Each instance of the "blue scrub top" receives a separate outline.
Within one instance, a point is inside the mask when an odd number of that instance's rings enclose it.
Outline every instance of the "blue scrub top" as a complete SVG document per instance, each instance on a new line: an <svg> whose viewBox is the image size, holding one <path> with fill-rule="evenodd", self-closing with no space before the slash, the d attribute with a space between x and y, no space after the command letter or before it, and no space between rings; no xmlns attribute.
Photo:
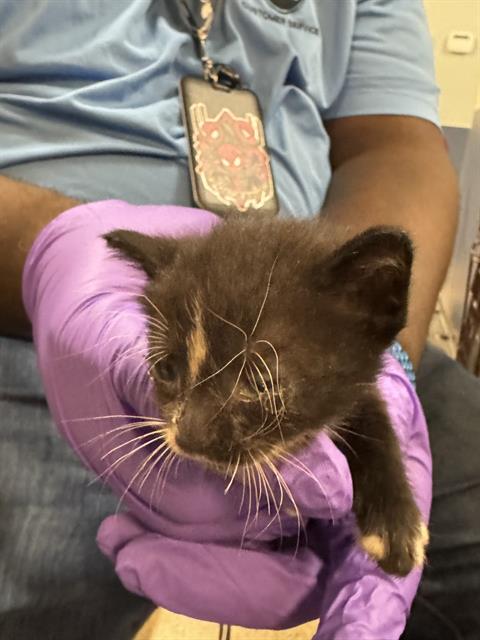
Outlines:
<svg viewBox="0 0 480 640"><path fill-rule="evenodd" d="M136 203L166 203L191 204L185 135L181 120L178 93L179 80L183 74L201 74L201 67L178 0L0 0L0 172L90 200L117 197ZM312 216L320 210L331 175L328 158L329 140L323 124L327 119L363 114L397 114L421 117L438 124L437 102L438 92L434 78L432 49L421 0L217 0L215 18L207 47L212 58L236 67L244 83L258 94L264 112L267 139L283 215Z"/></svg>

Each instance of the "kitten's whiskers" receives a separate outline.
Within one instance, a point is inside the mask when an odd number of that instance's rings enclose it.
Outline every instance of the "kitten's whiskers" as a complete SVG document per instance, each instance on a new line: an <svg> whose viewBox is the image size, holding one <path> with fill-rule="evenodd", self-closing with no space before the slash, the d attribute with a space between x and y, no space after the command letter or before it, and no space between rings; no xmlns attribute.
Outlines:
<svg viewBox="0 0 480 640"><path fill-rule="evenodd" d="M225 481L228 476L228 473L231 466L233 456L233 452L230 456L227 468L224 475L224 477Z"/></svg>
<svg viewBox="0 0 480 640"><path fill-rule="evenodd" d="M159 467L157 473L150 495L150 505L152 505L155 495L163 473L168 457L169 456L167 456ZM171 451L171 450L168 446L165 450L165 452ZM160 498L161 496L161 491L159 496Z"/></svg>
<svg viewBox="0 0 480 640"><path fill-rule="evenodd" d="M165 353L161 354L158 352L153 355L158 356L160 356L149 366L148 371L148 376L152 375L152 372L158 364L160 362L166 358L167 358L169 354L164 352Z"/></svg>
<svg viewBox="0 0 480 640"><path fill-rule="evenodd" d="M306 542L308 537L298 507L289 487L280 472L266 455L262 454L267 464L271 469L277 479L279 486L283 486L288 497L294 509L297 520L297 537L294 558L297 555L300 544L300 536L303 529Z"/></svg>
<svg viewBox="0 0 480 640"><path fill-rule="evenodd" d="M165 459L159 467L157 474L157 478L153 484L152 489L150 493L149 506L149 510L152 511L153 504L153 500L158 478L158 472L162 469ZM169 448L168 447L162 450L156 460L154 460L151 466L149 473L156 467L158 466L162 459L168 452ZM143 483L146 479L145 477L143 482L142 480L142 484L139 489L139 494L142 488ZM179 459L181 458L176 457ZM147 476L148 478L148 473Z"/></svg>
<svg viewBox="0 0 480 640"><path fill-rule="evenodd" d="M208 307L206 307L206 308L209 312L220 320L236 329L237 330L244 336L246 342L248 341L248 337L245 331L240 327L234 323L226 319Z"/></svg>
<svg viewBox="0 0 480 640"><path fill-rule="evenodd" d="M261 355L257 352L253 350L253 354L257 356L261 361L267 372L269 376L271 385L273 402L273 408L277 424L283 444L285 445L285 441L282 429L281 428L281 419L279 415L279 411L277 407L276 396L281 397L278 376L278 359L277 362L277 388L275 391L275 386L270 368L269 368L267 363ZM282 399L282 420L285 410L285 406Z"/></svg>
<svg viewBox="0 0 480 640"><path fill-rule="evenodd" d="M261 425L257 431L243 438L243 442L244 441L248 440L260 434L261 433L268 418L268 415L265 415L265 417ZM267 426L268 427L271 423L273 421L270 421Z"/></svg>
<svg viewBox="0 0 480 640"><path fill-rule="evenodd" d="M244 359L235 383L231 392L227 398L218 410L209 420L203 427L207 427L221 412L225 407L231 398L234 394L237 387L244 368L246 361L246 356Z"/></svg>
<svg viewBox="0 0 480 640"><path fill-rule="evenodd" d="M234 470L233 475L232 475L230 480L224 491L224 495L226 495L230 489L234 481L237 472L239 467L240 459L240 453L238 453L237 457L237 461Z"/></svg>
<svg viewBox="0 0 480 640"><path fill-rule="evenodd" d="M331 439L334 442L336 438L337 439L344 443L344 444L352 453L356 458L358 458L358 454L356 452L353 448L343 436L336 432L336 430L332 430L328 425L324 425L324 429L326 433Z"/></svg>
<svg viewBox="0 0 480 640"><path fill-rule="evenodd" d="M255 322L249 337L252 337L259 323L269 294L271 285L271 281L274 269L279 256L278 257L278 253L274 260L271 268L269 274L265 293Z"/></svg>
<svg viewBox="0 0 480 640"><path fill-rule="evenodd" d="M144 298L160 316L160 320L156 319L160 323L167 329L168 329L168 321L166 317L153 302L144 292L143 294L139 294L139 297ZM151 318L151 316L148 317Z"/></svg>
<svg viewBox="0 0 480 640"><path fill-rule="evenodd" d="M248 361L246 371L247 378L251 386L255 391L257 395L258 400L261 411L263 424L264 424L266 419L267 419L268 415L265 410L261 395L255 383L255 378L252 369L251 365Z"/></svg>
<svg viewBox="0 0 480 640"><path fill-rule="evenodd" d="M150 315L147 315L147 329L150 334L156 333L162 337L166 337L168 330L168 325Z"/></svg>
<svg viewBox="0 0 480 640"><path fill-rule="evenodd" d="M245 465L243 465L242 468L242 494L241 501L238 512L240 514L241 511L243 506L245 495L245 485L246 487L245 478Z"/></svg>
<svg viewBox="0 0 480 640"><path fill-rule="evenodd" d="M257 365L253 360L251 363L255 368L261 380L263 386L264 386L270 406L271 414L274 410L273 406L274 407L268 386L264 377L261 371Z"/></svg>
<svg viewBox="0 0 480 640"><path fill-rule="evenodd" d="M166 444L167 443L163 443L158 446L143 462L133 476L127 485L118 503L115 514L117 514L124 499L130 489L133 485L136 479L141 473L142 471L148 463L161 449L165 448Z"/></svg>
<svg viewBox="0 0 480 640"><path fill-rule="evenodd" d="M361 438L378 442L382 442L381 439L372 437L365 434L358 433L358 432L347 428L343 425L335 424L329 424L327 426L333 434L336 434L336 431L339 430L353 435Z"/></svg>
<svg viewBox="0 0 480 640"><path fill-rule="evenodd" d="M89 421L109 419L126 418L137 418L147 420L158 421L162 422L163 421L157 417L159 416L146 416L134 414L108 414L108 415L88 417L83 418L65 419L61 422L74 422Z"/></svg>
<svg viewBox="0 0 480 640"><path fill-rule="evenodd" d="M282 544L283 538L283 528L282 521L280 513L280 507L279 507L276 499L275 494L271 486L266 474L261 465L258 461L254 461L257 466L258 470L262 477L265 486L267 499L268 509L268 515L270 515L270 509L269 492L271 495L272 501L274 505L276 512L263 529L255 535L254 540L261 536L265 532L266 532L275 520L278 519L279 528L280 534L280 545ZM283 490L280 486L281 492L283 492Z"/></svg>
<svg viewBox="0 0 480 640"><path fill-rule="evenodd" d="M260 463L256 459L252 457L253 461L258 473L260 481L261 481L265 489L265 493L267 504L267 510L269 516L271 513L270 497L267 488L266 479L268 483L268 481Z"/></svg>
<svg viewBox="0 0 480 640"><path fill-rule="evenodd" d="M244 528L243 531L240 545L240 549L242 549L249 524L251 510L252 500L252 486L250 473L250 469L248 465L245 465L244 468L246 472L248 480L248 510Z"/></svg>
<svg viewBox="0 0 480 640"><path fill-rule="evenodd" d="M81 443L81 446L87 446L93 442L110 434L116 432L121 432L117 436L113 436L110 440L114 439L126 431L144 427L149 426L161 426L167 423L163 421L149 421L135 421L115 428L99 434L88 440ZM163 429L156 429L159 433Z"/></svg>
<svg viewBox="0 0 480 640"><path fill-rule="evenodd" d="M154 438L147 442L140 445L128 453L123 455L118 459L114 462L102 472L93 480L88 484L90 485L98 479L102 478L106 474L105 479L113 473L117 467L133 455L147 446L159 440L161 440L165 437L162 434L161 436Z"/></svg>
<svg viewBox="0 0 480 640"><path fill-rule="evenodd" d="M289 452L285 450L285 456L280 453L281 449L277 448L274 448L275 455L282 460L286 462L295 468L296 468L312 479L317 485L319 487L322 494L327 502L330 512L330 516L333 523L334 521L334 517L332 507L328 495L323 486L319 480L313 473L300 459ZM292 459L296 461L296 463L292 461Z"/></svg>
<svg viewBox="0 0 480 640"><path fill-rule="evenodd" d="M168 447L164 448L162 448L163 450L159 448L156 449L154 453L155 453L159 450L161 451L158 457L152 461L152 463L150 467L141 482L138 489L138 493L141 494L142 489L152 471L155 467L160 461L163 456L169 451ZM150 506L151 508L151 503Z"/></svg>
<svg viewBox="0 0 480 640"><path fill-rule="evenodd" d="M160 344L165 345L166 343L166 335L155 330L149 329L147 336L148 338L149 344Z"/></svg>
<svg viewBox="0 0 480 640"><path fill-rule="evenodd" d="M228 366L233 362L239 357L245 353L245 349L243 349L234 356L225 364L219 369L217 371L198 382L194 385L190 387L190 390L192 390L201 384L202 384L220 373Z"/></svg>
<svg viewBox="0 0 480 640"><path fill-rule="evenodd" d="M176 457L175 451L171 450L170 454L166 457L164 464L165 468L165 472L163 474L162 484L160 488L160 497L161 497L165 489L169 472L174 461Z"/></svg>
<svg viewBox="0 0 480 640"><path fill-rule="evenodd" d="M261 497L261 490L260 479L258 476L259 483L257 483L255 460L250 452L248 452L251 459L252 459L254 466L251 468L252 472L252 478L254 487L256 502L256 513L253 521L254 523L258 521Z"/></svg>
<svg viewBox="0 0 480 640"><path fill-rule="evenodd" d="M133 345L121 353L113 359L111 363L89 382L87 386L90 387L105 375L116 365L121 361L127 358L135 356L140 354L143 352L148 351L148 346L142 347L137 346L139 345Z"/></svg>
<svg viewBox="0 0 480 640"><path fill-rule="evenodd" d="M261 339L256 341L256 343L264 343L268 345L272 350L274 354L276 361L276 380L278 396L281 402L284 409L286 409L283 399L283 394L282 396L279 380L279 357L277 351L271 342L265 339Z"/></svg>
<svg viewBox="0 0 480 640"><path fill-rule="evenodd" d="M164 435L158 431L152 431L139 435L134 438L120 444L111 449L100 458L102 461L116 451L126 446L127 446L133 442L150 437L154 435ZM162 430L163 433L166 430ZM124 434L119 434L122 435Z"/></svg>

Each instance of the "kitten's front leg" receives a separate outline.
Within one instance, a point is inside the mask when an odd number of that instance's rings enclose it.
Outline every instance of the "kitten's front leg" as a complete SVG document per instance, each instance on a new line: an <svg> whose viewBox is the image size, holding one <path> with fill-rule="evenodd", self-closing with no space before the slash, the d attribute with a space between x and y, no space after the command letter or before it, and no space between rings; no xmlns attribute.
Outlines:
<svg viewBox="0 0 480 640"><path fill-rule="evenodd" d="M406 474L398 441L383 403L378 396L372 394L357 407L355 414L344 427L349 431L338 429L338 445L347 457L352 476L354 491L354 509L361 535L360 544L367 552L386 572L405 577L414 567L423 565L425 557L425 548L428 542L428 532L414 499Z"/></svg>

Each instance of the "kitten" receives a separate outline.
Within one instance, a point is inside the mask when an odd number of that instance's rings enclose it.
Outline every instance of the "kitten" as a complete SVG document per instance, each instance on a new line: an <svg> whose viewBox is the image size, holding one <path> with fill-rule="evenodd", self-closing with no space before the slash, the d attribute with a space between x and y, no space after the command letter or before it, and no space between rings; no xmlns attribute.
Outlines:
<svg viewBox="0 0 480 640"><path fill-rule="evenodd" d="M276 446L293 453L306 446L322 428L338 426L338 445L348 459L354 485L354 509L361 536L360 543L385 571L402 577L422 563L428 535L407 480L397 439L374 382L381 367L381 355L405 324L413 249L407 234L393 228L375 227L343 243L324 221L233 219L214 228L210 235L179 238L151 237L127 230L116 230L104 236L110 247L143 268L148 276L145 309L150 319L150 349L159 356L152 370L158 400L168 424L167 442L176 453L199 460L213 469L224 472L233 458L239 466L262 460L262 453L274 461Z"/></svg>

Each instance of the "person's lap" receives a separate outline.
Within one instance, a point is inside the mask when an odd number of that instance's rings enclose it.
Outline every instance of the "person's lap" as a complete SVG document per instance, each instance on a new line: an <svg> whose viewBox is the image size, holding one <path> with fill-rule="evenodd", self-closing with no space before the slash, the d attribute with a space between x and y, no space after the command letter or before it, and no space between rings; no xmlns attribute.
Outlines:
<svg viewBox="0 0 480 640"><path fill-rule="evenodd" d="M115 511L117 500L101 483L89 484L93 477L83 467L65 442L57 436L47 408L36 368L32 343L0 338L0 639L12 640L130 640L153 608L152 604L127 592L116 578L111 564L96 547L95 538L98 526L103 518Z"/></svg>
<svg viewBox="0 0 480 640"><path fill-rule="evenodd" d="M103 518L115 511L117 500L101 483L89 484L91 478L64 441L57 436L42 394L32 344L0 337L0 637L6 640L30 640L34 637L51 640L130 640L153 609L153 605L127 592L120 584L109 561L98 551L95 542L97 528ZM459 638L470 640L480 635L480 540L480 466L477 459L480 446L480 383L439 352L428 350L420 371L418 388L429 421L435 472L429 561L403 640L447 640Z"/></svg>
<svg viewBox="0 0 480 640"><path fill-rule="evenodd" d="M433 500L430 524L430 542L427 566L402 640L475 640L480 637L480 386L480 380L470 375L460 365L430 347L424 355L418 377L418 391L428 421L433 460Z"/></svg>

